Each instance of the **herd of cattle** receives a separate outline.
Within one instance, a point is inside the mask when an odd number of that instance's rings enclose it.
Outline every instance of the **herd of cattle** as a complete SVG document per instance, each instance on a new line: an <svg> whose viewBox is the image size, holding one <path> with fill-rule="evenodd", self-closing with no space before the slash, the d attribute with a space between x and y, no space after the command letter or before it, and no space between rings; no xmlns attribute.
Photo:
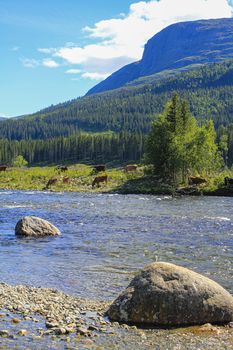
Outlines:
<svg viewBox="0 0 233 350"><path fill-rule="evenodd" d="M94 180L92 182L92 188L93 188L97 185L98 187L100 183L104 183L107 184L108 182L108 174L104 174L99 176L95 176ZM106 165L102 164L97 165L93 166L92 175L96 175L101 172L106 172ZM138 167L137 165L128 165L123 168L123 171L127 173L137 171ZM58 182L58 178L51 178L53 179L49 179L46 185L45 189L49 189L52 185L54 185ZM60 166L60 165L55 168L58 174L68 171L68 167L66 166ZM62 181L64 184L68 184L70 182L70 178L68 177L63 177Z"/></svg>
<svg viewBox="0 0 233 350"><path fill-rule="evenodd" d="M202 184L207 183L207 180L201 177L197 176L189 176L188 179L188 184L191 186L196 186ZM95 185L99 186L100 183L104 183L107 184L108 180L108 175L104 174L99 176L95 176L94 180L92 182L92 188L96 187L95 186ZM96 175L100 172L106 172L106 165L102 164L97 165L93 166L92 175ZM130 164L132 165L126 165L122 170L127 173L130 172L134 172L138 170L138 166L134 164ZM58 165L55 169L58 174L64 173L68 171L68 166ZM53 185L57 183L59 179L55 178L51 178L53 179L49 179L47 183L45 188L48 189ZM224 180L224 184L226 187L233 186L233 178L225 177ZM5 172L9 166L5 165L0 165L0 172ZM70 178L68 177L63 177L62 181L64 184L68 184L70 182Z"/></svg>

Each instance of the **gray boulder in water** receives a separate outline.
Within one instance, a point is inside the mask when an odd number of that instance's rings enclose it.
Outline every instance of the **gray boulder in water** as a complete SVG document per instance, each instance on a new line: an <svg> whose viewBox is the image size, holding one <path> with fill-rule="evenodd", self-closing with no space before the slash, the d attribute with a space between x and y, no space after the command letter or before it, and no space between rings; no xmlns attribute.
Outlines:
<svg viewBox="0 0 233 350"><path fill-rule="evenodd" d="M54 236L61 235L61 233L59 229L54 226L54 225L47 221L38 217L32 216L26 216L17 222L15 229L15 234L19 236L37 237L48 236Z"/></svg>
<svg viewBox="0 0 233 350"><path fill-rule="evenodd" d="M182 326L203 324L207 323L222 324L227 323L233 320L233 297L223 288L215 282L203 276L188 269L168 263L158 262L146 266L131 282L127 288L113 303L110 307L107 313L110 319L114 321L136 324L160 326L164 327L168 326Z"/></svg>

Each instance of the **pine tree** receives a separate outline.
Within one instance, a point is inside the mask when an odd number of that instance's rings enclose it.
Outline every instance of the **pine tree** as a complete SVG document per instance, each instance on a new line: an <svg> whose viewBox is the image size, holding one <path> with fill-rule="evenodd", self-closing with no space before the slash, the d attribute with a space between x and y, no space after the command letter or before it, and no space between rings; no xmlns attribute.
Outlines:
<svg viewBox="0 0 233 350"><path fill-rule="evenodd" d="M212 120L198 128L196 120L191 113L187 101L181 101L176 93L165 107L163 114L159 115L153 124L146 143L146 156L147 162L152 164L154 169L154 173L167 183L176 184L181 182L185 182L190 172L199 174L206 173L221 166L221 159L219 155L218 148L215 142L216 136Z"/></svg>

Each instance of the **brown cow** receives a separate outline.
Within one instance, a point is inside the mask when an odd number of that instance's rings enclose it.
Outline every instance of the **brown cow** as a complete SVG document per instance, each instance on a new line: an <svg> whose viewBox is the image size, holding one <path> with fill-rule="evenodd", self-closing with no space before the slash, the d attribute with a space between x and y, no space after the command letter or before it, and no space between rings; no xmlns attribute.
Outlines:
<svg viewBox="0 0 233 350"><path fill-rule="evenodd" d="M102 175L104 176L99 176L95 177L92 183L92 188L94 188L95 184L97 184L99 188L99 183L104 182L107 184L108 180L108 176L106 175Z"/></svg>
<svg viewBox="0 0 233 350"><path fill-rule="evenodd" d="M49 179L46 185L45 189L47 189L52 185L56 184L58 180L59 179L55 178L53 179Z"/></svg>
<svg viewBox="0 0 233 350"><path fill-rule="evenodd" d="M68 177L64 177L62 181L64 184L69 184L70 182L70 178Z"/></svg>
<svg viewBox="0 0 233 350"><path fill-rule="evenodd" d="M137 165L127 165L124 169L125 172L128 172L137 171Z"/></svg>
<svg viewBox="0 0 233 350"><path fill-rule="evenodd" d="M102 171L106 171L106 165L100 164L101 165L97 165L93 166L93 170L97 173Z"/></svg>
<svg viewBox="0 0 233 350"><path fill-rule="evenodd" d="M188 184L191 185L199 185L207 182L206 179L205 179L201 177L194 176L190 176L188 179Z"/></svg>
<svg viewBox="0 0 233 350"><path fill-rule="evenodd" d="M7 167L6 165L0 165L0 171L6 171Z"/></svg>

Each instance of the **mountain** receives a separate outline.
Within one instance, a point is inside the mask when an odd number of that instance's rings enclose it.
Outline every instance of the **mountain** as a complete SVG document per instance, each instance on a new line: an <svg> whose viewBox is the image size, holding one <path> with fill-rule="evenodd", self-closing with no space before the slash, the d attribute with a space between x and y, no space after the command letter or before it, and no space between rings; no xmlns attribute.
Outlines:
<svg viewBox="0 0 233 350"><path fill-rule="evenodd" d="M171 25L160 32L150 39L145 46L143 56L141 60L128 65L122 68L100 83L88 91L87 95L115 89L126 85L130 82L132 86L135 79L151 75L166 70L170 70L197 65L216 62L220 62L223 60L233 58L233 18L224 19L204 20L188 22L184 22Z"/></svg>
<svg viewBox="0 0 233 350"><path fill-rule="evenodd" d="M0 139L18 140L43 139L49 139L62 136L68 137L79 131L99 133L110 131L116 133L124 132L137 133L147 133L151 124L152 117L162 111L167 100L171 98L174 91L178 92L181 96L189 101L192 113L200 120L213 119L217 128L222 124L227 125L233 122L233 59L218 63L207 64L187 70L181 69L166 71L138 79L133 84L114 90L79 98L44 109L34 114L18 118L7 119L1 122Z"/></svg>
<svg viewBox="0 0 233 350"><path fill-rule="evenodd" d="M168 70L145 77L139 79L132 84L118 89L80 98L47 108L31 115L8 119L1 122L0 133L0 163L5 164L10 163L16 154L21 154L32 164L45 164L68 162L93 162L102 163L107 161L130 162L138 161L143 156L145 135L150 129L152 118L163 110L165 104L175 91L190 102L191 110L200 122L207 119L213 119L218 134L227 131L228 145L228 162L231 167L233 163L233 59L218 63L212 63L186 70L182 69Z"/></svg>

